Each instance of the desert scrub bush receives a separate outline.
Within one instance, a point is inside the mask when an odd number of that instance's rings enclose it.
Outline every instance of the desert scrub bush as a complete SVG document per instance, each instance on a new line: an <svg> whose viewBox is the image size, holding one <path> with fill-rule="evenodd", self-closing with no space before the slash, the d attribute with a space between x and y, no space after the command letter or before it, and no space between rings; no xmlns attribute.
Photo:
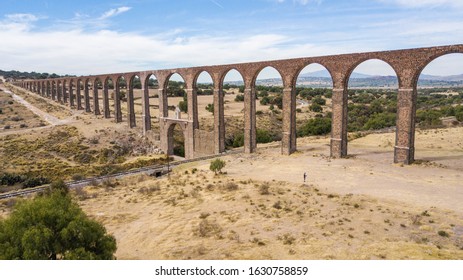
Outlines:
<svg viewBox="0 0 463 280"><path fill-rule="evenodd" d="M81 164L89 164L95 162L95 157L90 153L92 152L82 152L84 153L80 153L74 156L73 160Z"/></svg>
<svg viewBox="0 0 463 280"><path fill-rule="evenodd" d="M22 120L24 119L18 116L15 116L11 118L11 120L17 122Z"/></svg>
<svg viewBox="0 0 463 280"><path fill-rule="evenodd" d="M218 223L214 221L210 221L206 218L205 218L201 220L194 232L197 236L202 237L208 237L216 235L217 237L222 231L222 229Z"/></svg>
<svg viewBox="0 0 463 280"><path fill-rule="evenodd" d="M440 230L439 232L438 230L438 235L442 237L449 237L449 235L446 231Z"/></svg>
<svg viewBox="0 0 463 280"><path fill-rule="evenodd" d="M233 182L228 182L220 185L220 189L223 191L234 191L238 189L239 188L237 184Z"/></svg>
<svg viewBox="0 0 463 280"><path fill-rule="evenodd" d="M4 185L11 186L24 181L25 180L24 176L18 175L20 174L7 173L3 173L1 174L0 175L0 185Z"/></svg>
<svg viewBox="0 0 463 280"><path fill-rule="evenodd" d="M78 200L83 201L88 199L91 198L91 197L86 190L82 187L78 187L74 189L74 196L77 197Z"/></svg>
<svg viewBox="0 0 463 280"><path fill-rule="evenodd" d="M30 188L43 185L50 183L50 180L47 178L39 176L40 177L35 177L27 178L23 183L23 188Z"/></svg>
<svg viewBox="0 0 463 280"><path fill-rule="evenodd" d="M269 195L270 193L269 189L270 187L269 183L267 182L263 182L265 183L260 184L258 188L259 188L259 193L262 195Z"/></svg>
<svg viewBox="0 0 463 280"><path fill-rule="evenodd" d="M155 186L143 187L137 191L144 195L150 195L154 193L157 193L161 191L161 189L159 185L153 185Z"/></svg>
<svg viewBox="0 0 463 280"><path fill-rule="evenodd" d="M295 236L294 238L290 233L286 233L283 235L281 235L276 238L281 241L282 241L284 245L292 245L296 240Z"/></svg>
<svg viewBox="0 0 463 280"><path fill-rule="evenodd" d="M83 180L85 177L83 174L75 174L71 176L72 180L77 181Z"/></svg>
<svg viewBox="0 0 463 280"><path fill-rule="evenodd" d="M217 176L217 172L221 173L222 169L224 168L226 164L225 161L218 158L214 160L210 163L210 170L214 172Z"/></svg>

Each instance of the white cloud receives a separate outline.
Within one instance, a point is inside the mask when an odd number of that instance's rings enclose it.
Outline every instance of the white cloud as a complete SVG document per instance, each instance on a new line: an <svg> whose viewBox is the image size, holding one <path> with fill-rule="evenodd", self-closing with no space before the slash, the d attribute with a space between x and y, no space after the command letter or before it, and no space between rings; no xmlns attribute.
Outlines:
<svg viewBox="0 0 463 280"><path fill-rule="evenodd" d="M136 33L111 31L106 28L89 28L79 24L49 27L45 31L33 27L41 19L31 14L7 15L0 23L0 38L9 38L0 44L0 51L2 55L1 66L2 70L13 70L47 72L51 73L85 75L155 69L160 69L257 61L324 55L393 49L405 47L414 47L451 44L463 37L463 28L459 21L448 20L439 22L428 22L409 18L399 22L389 22L375 26L363 32L326 31L319 33L314 32L306 37L302 33L299 38L275 32L246 33L217 36L206 35L202 36L188 36L183 29L172 29L153 35L145 35ZM80 22L105 22L83 15L75 15Z"/></svg>
<svg viewBox="0 0 463 280"><path fill-rule="evenodd" d="M107 18L113 17L125 12L129 11L132 8L130 7L123 6L118 8L109 10L102 14L101 17L99 17L100 20L109 19Z"/></svg>
<svg viewBox="0 0 463 280"><path fill-rule="evenodd" d="M36 16L31 14L25 14L22 13L18 14L10 14L6 15L4 20L0 22L0 27L4 28L6 30L11 32L18 31L24 31L28 30L33 27L33 23L40 19Z"/></svg>
<svg viewBox="0 0 463 280"><path fill-rule="evenodd" d="M409 7L413 8L418 7L431 7L444 6L463 7L463 1L461 0L380 0L378 1L390 4L396 4L405 7Z"/></svg>

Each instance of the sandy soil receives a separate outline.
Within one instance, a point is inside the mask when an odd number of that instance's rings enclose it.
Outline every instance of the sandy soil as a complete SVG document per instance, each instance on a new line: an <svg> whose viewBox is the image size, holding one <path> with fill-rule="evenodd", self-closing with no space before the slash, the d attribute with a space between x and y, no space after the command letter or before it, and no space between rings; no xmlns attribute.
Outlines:
<svg viewBox="0 0 463 280"><path fill-rule="evenodd" d="M117 258L122 259L463 259L463 138L463 127L445 129L416 131L416 164L405 166L392 163L393 157L394 133L372 134L349 142L349 157L345 159L329 159L329 139L325 137L313 137L298 139L298 152L290 156L281 156L279 143L272 143L258 147L256 154L235 154L222 157L226 161L225 174L215 176L209 169L209 161L197 162L178 166L170 178L134 177L75 190L76 198L87 213L104 224L110 233L116 237L118 245ZM106 130L100 141L101 145L126 129L126 125L87 114L75 118L79 129L87 138ZM226 114L242 114L242 103L236 103L226 110ZM0 216L8 215L12 202L4 201L0 207ZM303 182L303 172L308 174L307 182ZM200 104L208 103L206 97ZM139 130L133 130L135 137Z"/></svg>
<svg viewBox="0 0 463 280"><path fill-rule="evenodd" d="M102 222L118 241L117 257L121 259L463 259L463 183L461 179L463 158L462 139L463 128L417 132L417 155L427 159L410 166L391 164L393 153L387 144L394 134L376 134L351 141L349 148L352 155L349 159L328 159L328 138L310 138L298 139L299 152L290 156L280 156L278 145L259 147L259 152L253 155L237 154L223 157L227 164L224 175L215 176L208 170L209 161L186 164L177 168L171 177L158 180L148 177L127 178L110 187L100 186L79 190L80 203L87 213ZM425 148L437 140L441 148L432 152ZM304 185L302 173L308 172L308 180ZM268 185L268 194L263 194L263 185ZM442 135L447 141L438 141Z"/></svg>

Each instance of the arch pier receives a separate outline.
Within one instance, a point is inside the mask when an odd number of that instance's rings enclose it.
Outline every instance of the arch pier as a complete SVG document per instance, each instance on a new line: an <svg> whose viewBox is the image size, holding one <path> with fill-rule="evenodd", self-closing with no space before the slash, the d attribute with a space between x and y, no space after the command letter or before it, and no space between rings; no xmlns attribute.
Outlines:
<svg viewBox="0 0 463 280"><path fill-rule="evenodd" d="M56 101L74 106L76 102L76 109L100 114L99 103L99 86L103 89L103 99L104 117L110 118L109 97L109 79L113 83L114 115L116 122L122 122L121 100L120 102L121 81L125 81L127 88L128 127L136 127L133 92L135 76L140 79L142 86L142 127L145 132L151 130L151 118L149 103L148 80L153 74L158 81L159 109L161 148L165 151L171 151L172 145L170 138L175 124L181 127L185 137L185 158L192 158L198 155L199 130L196 85L196 79L202 72L206 72L211 76L214 87L213 93L214 113L214 133L203 142L210 143L210 152L218 154L225 151L225 134L223 81L229 70L236 70L243 78L245 90L244 115L245 128L244 133L244 152L249 153L256 152L256 98L255 81L259 72L266 67L272 67L280 73L283 83L283 121L281 150L282 154L288 155L296 151L296 100L295 95L296 79L303 68L314 63L319 64L327 69L333 81L331 146L330 151L331 157L338 158L348 156L347 125L347 112L348 80L353 70L364 61L373 59L382 61L390 65L397 75L399 86L398 90L396 136L394 150L394 162L408 164L414 161L415 123L417 92L417 82L422 70L432 61L441 56L452 53L463 53L463 44L455 45L399 50L335 55L222 65L184 68L164 70L157 70L76 77L64 77L53 79L17 81L13 84ZM184 79L188 103L188 120L174 119L168 117L167 88L169 77L174 74L178 74ZM89 91L93 86L93 106L91 105ZM85 108L82 108L81 88L84 92L83 99Z"/></svg>

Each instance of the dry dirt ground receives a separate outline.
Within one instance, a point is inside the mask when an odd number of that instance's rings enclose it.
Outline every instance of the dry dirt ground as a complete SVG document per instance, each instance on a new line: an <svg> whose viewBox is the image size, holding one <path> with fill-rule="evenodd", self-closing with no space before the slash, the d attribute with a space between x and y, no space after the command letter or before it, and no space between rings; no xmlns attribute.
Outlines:
<svg viewBox="0 0 463 280"><path fill-rule="evenodd" d="M209 169L210 160L177 166L170 177L158 179L146 176L132 177L74 190L75 197L87 214L102 222L117 239L118 249L115 256L120 259L463 259L463 127L445 129L416 131L416 164L405 166L392 163L394 133L372 134L349 142L349 157L345 159L329 159L329 139L325 137L310 137L298 139L298 152L290 156L281 156L279 144L275 143L259 146L256 154L234 154L221 157L226 163L225 174L215 175ZM102 126L113 127L113 121L82 115L76 122L80 130L95 131ZM10 211L11 201L2 201L0 215L5 216ZM303 172L308 174L307 183L303 182Z"/></svg>
<svg viewBox="0 0 463 280"><path fill-rule="evenodd" d="M223 157L226 162L225 174L215 176L209 169L209 160L179 166L170 177L158 180L148 177L135 177L77 191L80 203L87 213L103 223L118 241L117 257L121 259L463 259L463 221L461 167L445 166L437 160L409 166L391 164L390 153L372 152L366 147L373 142L380 143L382 138L387 139L390 135L374 135L353 141L351 145L356 155L348 159L330 159L326 156L328 139L302 138L300 152L290 156L280 156L278 147L263 149L255 155L236 154ZM442 131L444 136L463 135L460 129ZM432 141L431 135L418 134L419 142ZM463 152L459 149L459 159L449 158L453 162L462 162ZM302 173L308 171L308 181L304 185Z"/></svg>

